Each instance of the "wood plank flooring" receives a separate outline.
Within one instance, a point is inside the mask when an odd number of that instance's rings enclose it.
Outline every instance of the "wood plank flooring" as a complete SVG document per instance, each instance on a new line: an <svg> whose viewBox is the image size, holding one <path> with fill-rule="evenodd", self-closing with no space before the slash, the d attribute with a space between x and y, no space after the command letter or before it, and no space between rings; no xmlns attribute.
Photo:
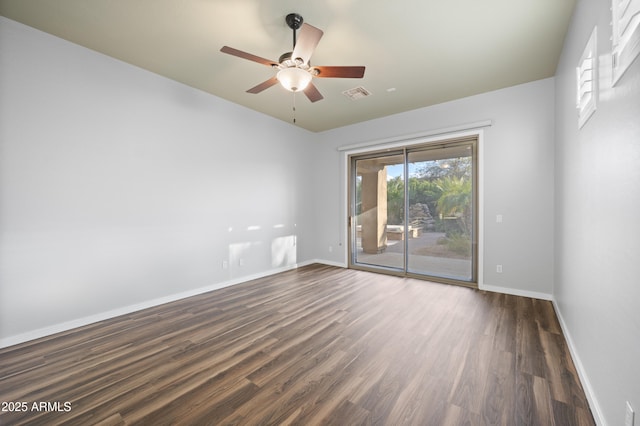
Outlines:
<svg viewBox="0 0 640 426"><path fill-rule="evenodd" d="M0 400L6 410L11 403L27 402L25 411L0 411L0 424L139 425L199 424L224 425L405 425L594 425L593 420L557 320L550 302L319 265L310 266L189 298L0 350Z"/></svg>

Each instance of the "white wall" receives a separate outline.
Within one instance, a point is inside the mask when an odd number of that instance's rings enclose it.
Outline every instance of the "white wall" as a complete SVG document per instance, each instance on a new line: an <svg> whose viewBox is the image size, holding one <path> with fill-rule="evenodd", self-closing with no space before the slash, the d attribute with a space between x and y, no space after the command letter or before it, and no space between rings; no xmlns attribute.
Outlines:
<svg viewBox="0 0 640 426"><path fill-rule="evenodd" d="M289 267L311 258L314 228L307 152L315 135L116 60L0 17L0 272L0 342L5 345L53 331L178 294L184 294ZM222 261L229 261L229 269L222 269Z"/></svg>
<svg viewBox="0 0 640 426"><path fill-rule="evenodd" d="M484 130L481 172L484 182L482 200L484 221L481 225L483 233L484 287L514 293L550 298L553 288L553 142L554 120L554 79L538 81L329 131L320 134L322 150L316 157L316 174L328 180L316 194L320 229L333 230L320 236L319 252L314 256L336 262L346 262L344 186L345 178L343 152L338 152L338 147L382 140L491 119L492 125ZM503 274L496 273L496 264L503 264ZM497 214L503 214L503 223L498 224L495 219ZM333 253L328 252L328 246L334 247Z"/></svg>
<svg viewBox="0 0 640 426"><path fill-rule="evenodd" d="M556 75L556 230L556 267L555 294L558 310L574 350L574 357L580 366L600 424L624 425L625 401L630 401L636 412L636 426L640 421L640 148L640 59L636 61L614 88L611 83L611 14L609 1L584 0L578 1ZM575 68L592 31L597 24L600 80L599 103L595 113L582 129L578 130L575 103Z"/></svg>

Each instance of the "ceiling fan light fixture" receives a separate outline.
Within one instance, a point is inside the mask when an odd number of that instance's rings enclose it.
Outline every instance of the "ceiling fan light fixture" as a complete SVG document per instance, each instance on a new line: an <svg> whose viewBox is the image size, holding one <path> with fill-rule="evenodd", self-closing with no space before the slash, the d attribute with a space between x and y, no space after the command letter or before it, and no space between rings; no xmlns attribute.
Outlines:
<svg viewBox="0 0 640 426"><path fill-rule="evenodd" d="M293 50L282 54L277 62L227 46L220 48L221 52L258 63L279 70L276 75L249 89L246 93L257 94L279 83L288 91L295 92L303 91L309 101L313 103L323 99L322 95L311 81L314 77L327 78L363 78L365 66L310 66L310 59L318 43L323 35L323 31L303 22L303 18L298 14L293 13L288 15L285 20L287 24L293 31ZM295 33L298 29L300 30L299 38Z"/></svg>
<svg viewBox="0 0 640 426"><path fill-rule="evenodd" d="M293 92L301 91L305 89L312 80L312 75L308 71L295 67L291 67L282 69L278 72L276 77L282 86L286 89Z"/></svg>

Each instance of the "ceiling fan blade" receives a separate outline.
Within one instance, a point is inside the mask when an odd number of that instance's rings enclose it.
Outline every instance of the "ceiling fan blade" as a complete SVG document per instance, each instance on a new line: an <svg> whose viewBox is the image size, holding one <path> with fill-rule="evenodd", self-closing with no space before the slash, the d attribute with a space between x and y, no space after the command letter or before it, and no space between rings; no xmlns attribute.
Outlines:
<svg viewBox="0 0 640 426"><path fill-rule="evenodd" d="M265 90L278 83L278 81L276 77L275 76L271 78L246 91L248 93L257 94Z"/></svg>
<svg viewBox="0 0 640 426"><path fill-rule="evenodd" d="M313 69L317 71L316 77L325 78L361 78L364 76L365 68L364 66L314 66Z"/></svg>
<svg viewBox="0 0 640 426"><path fill-rule="evenodd" d="M309 83L307 87L304 90L304 92L307 97L312 103L323 99L323 96L313 84L314 83Z"/></svg>
<svg viewBox="0 0 640 426"><path fill-rule="evenodd" d="M301 27L292 55L292 59L301 58L304 63L308 63L310 58L323 35L323 31L304 22Z"/></svg>
<svg viewBox="0 0 640 426"><path fill-rule="evenodd" d="M259 63L268 66L277 66L278 64L277 62L267 59L227 46L223 46L220 50L221 52L225 53L245 59Z"/></svg>

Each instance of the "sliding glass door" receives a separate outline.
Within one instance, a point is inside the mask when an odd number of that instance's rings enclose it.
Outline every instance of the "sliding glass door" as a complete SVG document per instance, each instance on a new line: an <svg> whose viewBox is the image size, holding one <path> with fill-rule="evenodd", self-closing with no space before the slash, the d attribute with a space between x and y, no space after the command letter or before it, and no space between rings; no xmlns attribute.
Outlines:
<svg viewBox="0 0 640 426"><path fill-rule="evenodd" d="M359 155L350 157L350 266L352 267L473 285L477 282L477 193L476 138L467 138L389 151Z"/></svg>
<svg viewBox="0 0 640 426"><path fill-rule="evenodd" d="M353 193L355 197L353 201L354 211L352 215L353 251L353 259L356 264L365 265L393 270L403 270L405 263L405 251L400 236L403 232L404 210L404 152L400 152L391 154L372 156L366 156L353 159Z"/></svg>

